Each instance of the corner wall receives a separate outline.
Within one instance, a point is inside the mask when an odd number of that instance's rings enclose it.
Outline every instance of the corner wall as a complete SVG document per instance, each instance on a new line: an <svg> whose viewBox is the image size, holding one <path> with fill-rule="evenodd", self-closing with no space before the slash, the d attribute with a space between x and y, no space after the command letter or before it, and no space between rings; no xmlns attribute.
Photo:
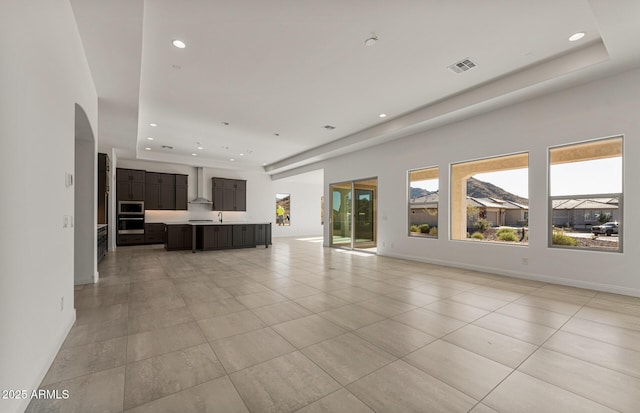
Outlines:
<svg viewBox="0 0 640 413"><path fill-rule="evenodd" d="M63 215L74 215L74 187L65 188L65 174L74 172L75 103L84 108L95 132L97 123L97 97L70 4L63 0L6 0L0 7L0 48L3 54L0 66L0 184L2 188L0 250L0 389L31 390L38 387L75 319L73 288L74 279L74 228L63 228ZM30 400L0 400L0 412L22 412Z"/></svg>
<svg viewBox="0 0 640 413"><path fill-rule="evenodd" d="M271 212L273 224L273 237L288 237L292 236L299 237L321 236L323 229L323 225L321 225L321 198L323 194L323 186L321 182L315 183L291 182L284 180L273 181L273 191L271 195ZM291 226L278 226L275 221L276 200L274 196L278 193L286 193L291 195Z"/></svg>
<svg viewBox="0 0 640 413"><path fill-rule="evenodd" d="M378 176L378 254L496 273L618 293L640 296L640 278L637 274L637 252L640 248L640 216L634 212L640 209L640 187L633 182L640 173L640 70L635 70L530 100L469 119L324 162L325 209L329 199L329 184L373 176ZM547 207L547 151L550 146L624 134L624 253L555 249L547 247L548 212ZM451 163L519 152L529 152L530 242L528 247L449 240L449 173ZM439 165L440 175L439 239L425 239L407 236L407 170ZM329 239L329 226L325 226L325 246ZM325 223L329 220L330 208L325 213Z"/></svg>

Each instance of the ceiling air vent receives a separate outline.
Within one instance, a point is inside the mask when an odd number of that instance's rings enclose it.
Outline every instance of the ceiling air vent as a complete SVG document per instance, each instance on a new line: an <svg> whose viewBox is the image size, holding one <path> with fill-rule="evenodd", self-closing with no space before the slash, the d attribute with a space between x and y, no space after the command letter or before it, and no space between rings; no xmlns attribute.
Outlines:
<svg viewBox="0 0 640 413"><path fill-rule="evenodd" d="M333 130L337 127L330 125L326 125L322 127L326 129L329 130Z"/></svg>
<svg viewBox="0 0 640 413"><path fill-rule="evenodd" d="M467 71L477 66L477 64L467 58L461 61L455 63L447 67L449 70L457 74L459 74Z"/></svg>
<svg viewBox="0 0 640 413"><path fill-rule="evenodd" d="M164 149L171 149L169 150L173 149L173 146L165 145L160 146Z"/></svg>

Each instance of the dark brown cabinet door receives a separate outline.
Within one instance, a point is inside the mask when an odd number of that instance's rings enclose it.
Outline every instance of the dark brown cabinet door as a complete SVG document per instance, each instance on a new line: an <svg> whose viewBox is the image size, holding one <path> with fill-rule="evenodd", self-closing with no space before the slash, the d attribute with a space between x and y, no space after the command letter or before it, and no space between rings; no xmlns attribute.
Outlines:
<svg viewBox="0 0 640 413"><path fill-rule="evenodd" d="M151 183L147 182L145 186L146 191L145 194L145 210L155 210L160 209L160 203L159 205L160 195L160 185L156 183Z"/></svg>
<svg viewBox="0 0 640 413"><path fill-rule="evenodd" d="M246 211L246 181L242 180L235 180L234 203L234 210L241 211Z"/></svg>
<svg viewBox="0 0 640 413"><path fill-rule="evenodd" d="M175 210L188 210L188 175L175 175Z"/></svg>
<svg viewBox="0 0 640 413"><path fill-rule="evenodd" d="M212 188L213 200L212 210L217 211L223 211L223 185L224 179L218 178L212 178Z"/></svg>
<svg viewBox="0 0 640 413"><path fill-rule="evenodd" d="M168 210L176 210L176 190L175 183L164 183L160 185L159 200L159 209Z"/></svg>
<svg viewBox="0 0 640 413"><path fill-rule="evenodd" d="M246 224L248 225L233 225L233 230L232 241L234 247L240 247L255 246L255 225Z"/></svg>
<svg viewBox="0 0 640 413"><path fill-rule="evenodd" d="M191 249L192 241L192 225L167 225L165 248L168 250L174 250Z"/></svg>

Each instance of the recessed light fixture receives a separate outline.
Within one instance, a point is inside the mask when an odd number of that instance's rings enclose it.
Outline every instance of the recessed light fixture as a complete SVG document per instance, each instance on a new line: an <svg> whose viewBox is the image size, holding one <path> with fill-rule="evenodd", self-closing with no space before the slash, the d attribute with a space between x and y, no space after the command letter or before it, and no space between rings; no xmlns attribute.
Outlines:
<svg viewBox="0 0 640 413"><path fill-rule="evenodd" d="M154 127L158 126L157 125L156 123L149 123L149 126Z"/></svg>
<svg viewBox="0 0 640 413"><path fill-rule="evenodd" d="M186 47L186 44L182 41L178 39L174 39L172 42L173 46L174 46L177 48L178 48L182 49Z"/></svg>
<svg viewBox="0 0 640 413"><path fill-rule="evenodd" d="M197 156L197 154L195 153L190 154L193 156Z"/></svg>
<svg viewBox="0 0 640 413"><path fill-rule="evenodd" d="M228 159L232 162L236 160L233 158Z"/></svg>
<svg viewBox="0 0 640 413"><path fill-rule="evenodd" d="M384 113L382 113L378 115L380 116L378 117L383 118L384 118L388 116Z"/></svg>
<svg viewBox="0 0 640 413"><path fill-rule="evenodd" d="M240 153L239 156L244 156L244 153Z"/></svg>
<svg viewBox="0 0 640 413"><path fill-rule="evenodd" d="M145 147L145 150L149 151L152 149L149 147Z"/></svg>
<svg viewBox="0 0 640 413"><path fill-rule="evenodd" d="M202 150L203 150L203 147L202 146L198 146L197 149Z"/></svg>
<svg viewBox="0 0 640 413"><path fill-rule="evenodd" d="M147 140L152 141L155 139L152 137L147 137Z"/></svg>
<svg viewBox="0 0 640 413"><path fill-rule="evenodd" d="M577 41L583 38L586 34L585 32L578 32L576 33L575 33L568 38L569 41L572 42Z"/></svg>

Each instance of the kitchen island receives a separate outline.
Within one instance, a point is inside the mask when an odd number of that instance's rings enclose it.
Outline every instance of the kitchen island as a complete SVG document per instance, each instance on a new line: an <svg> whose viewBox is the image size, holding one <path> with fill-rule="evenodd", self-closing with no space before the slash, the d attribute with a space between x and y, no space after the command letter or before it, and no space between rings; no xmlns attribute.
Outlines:
<svg viewBox="0 0 640 413"><path fill-rule="evenodd" d="M264 245L266 249L271 243L271 223L260 223L238 222L223 223L211 221L188 221L184 222L165 222L165 249L169 251L174 250L186 250L191 249L194 254L198 250L209 250L239 248L254 248L260 245Z"/></svg>

